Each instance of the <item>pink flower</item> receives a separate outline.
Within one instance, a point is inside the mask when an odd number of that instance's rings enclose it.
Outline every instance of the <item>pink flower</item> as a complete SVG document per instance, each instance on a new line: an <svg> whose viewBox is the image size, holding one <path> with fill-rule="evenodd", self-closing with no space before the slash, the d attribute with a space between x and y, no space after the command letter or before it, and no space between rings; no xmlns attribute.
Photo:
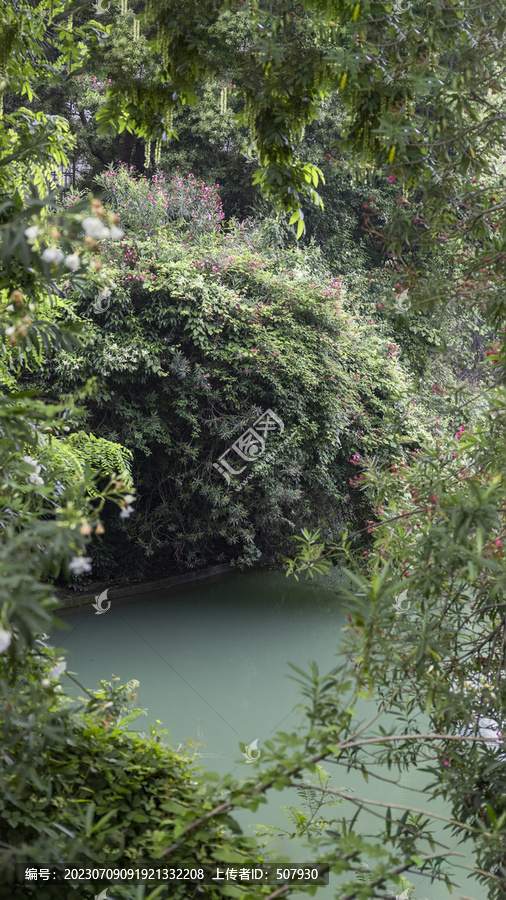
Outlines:
<svg viewBox="0 0 506 900"><path fill-rule="evenodd" d="M388 182L391 183L393 183L395 181L395 177L394 175L390 175L388 178Z"/></svg>

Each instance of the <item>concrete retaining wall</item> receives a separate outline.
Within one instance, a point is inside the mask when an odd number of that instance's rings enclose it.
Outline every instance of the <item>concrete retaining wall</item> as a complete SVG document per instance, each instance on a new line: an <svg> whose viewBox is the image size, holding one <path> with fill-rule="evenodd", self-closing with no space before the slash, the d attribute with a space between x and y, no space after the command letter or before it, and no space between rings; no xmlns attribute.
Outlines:
<svg viewBox="0 0 506 900"><path fill-rule="evenodd" d="M183 586L189 586L200 581L210 581L219 579L228 574L239 571L227 563L188 573L146 583L133 584L124 587L108 588L107 583L94 586L93 592L81 593L70 599L68 592L60 600L61 606L54 610L55 615L63 615L75 612L80 608L89 607L92 612L91 604L97 595L107 589L107 600L115 601L130 602L141 596L161 591L166 591Z"/></svg>

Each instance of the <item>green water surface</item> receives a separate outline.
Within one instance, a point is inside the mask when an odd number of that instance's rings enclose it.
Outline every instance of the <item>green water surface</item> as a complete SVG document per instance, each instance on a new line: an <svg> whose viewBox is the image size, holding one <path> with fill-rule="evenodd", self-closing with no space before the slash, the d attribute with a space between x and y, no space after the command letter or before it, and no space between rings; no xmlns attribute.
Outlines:
<svg viewBox="0 0 506 900"><path fill-rule="evenodd" d="M235 574L219 581L144 596L133 602L113 601L107 613L98 616L91 605L65 617L70 630L52 633L51 644L68 648L68 669L91 691L99 680L119 676L122 683L135 678L140 682L137 704L148 711L132 727L149 732L149 722L160 720L175 748L191 739L199 746L199 765L223 775L231 772L237 779L249 777L256 766L262 769L262 744L280 730L290 732L303 721L297 684L290 677L289 661L304 669L314 660L323 674L343 660L339 649L347 610L335 589L339 575L329 578L325 586L290 580L280 573L252 572ZM332 776L331 785L377 801L407 805L449 816L449 807L440 798L430 802L423 790L430 776L414 768L399 775L395 770L378 770L385 782L371 777L367 784L361 774L327 763L324 767ZM459 847L441 823L434 828L435 838L464 856L455 857L451 875L457 886L451 896L445 885L416 875L407 876L415 886L414 900L486 900L486 889L457 864L474 865L471 843ZM255 824L282 826L293 831L280 807L302 805L294 791L277 792L255 813L240 811L234 816L246 833L253 834ZM269 845L295 862L310 861L307 849L292 840L280 838ZM382 824L372 813L363 812L355 829L360 833L373 836ZM256 739L260 753L259 762L249 766L240 753ZM331 875L331 885L319 889L316 896L324 900L339 895L338 880ZM329 810L328 816L351 817L357 809L349 802ZM357 706L358 720L377 711L373 700ZM65 689L78 694L79 689L65 678ZM377 806L377 812L384 818L385 809Z"/></svg>

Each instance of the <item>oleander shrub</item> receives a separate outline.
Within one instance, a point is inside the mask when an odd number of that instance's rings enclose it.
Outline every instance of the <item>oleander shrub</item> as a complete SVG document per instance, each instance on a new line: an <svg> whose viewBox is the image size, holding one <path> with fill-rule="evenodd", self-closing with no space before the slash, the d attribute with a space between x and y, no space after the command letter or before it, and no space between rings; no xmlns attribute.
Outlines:
<svg viewBox="0 0 506 900"><path fill-rule="evenodd" d="M184 177L179 170L171 177L158 172L149 179L143 176L134 177L133 166L128 169L125 164L115 169L111 167L96 178L97 182L106 192L106 202L120 218L122 226L134 233L155 235L159 229L176 220L185 224L185 230L192 236L221 229L224 214L217 184L209 185L198 179L191 173Z"/></svg>

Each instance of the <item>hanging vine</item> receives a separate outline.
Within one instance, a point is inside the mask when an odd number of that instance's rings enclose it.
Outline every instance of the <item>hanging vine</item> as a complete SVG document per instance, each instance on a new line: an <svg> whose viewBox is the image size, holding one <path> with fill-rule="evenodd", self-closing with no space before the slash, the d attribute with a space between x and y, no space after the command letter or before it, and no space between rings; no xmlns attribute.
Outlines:
<svg viewBox="0 0 506 900"><path fill-rule="evenodd" d="M158 49L162 56L163 68L168 70L169 62L169 51L170 39L169 34L165 28L159 25L156 38Z"/></svg>
<svg viewBox="0 0 506 900"><path fill-rule="evenodd" d="M173 126L173 121L174 109L171 104L167 104L164 113L164 118L167 134L168 136L172 132Z"/></svg>
<svg viewBox="0 0 506 900"><path fill-rule="evenodd" d="M228 87L226 86L221 88L220 99L220 111L222 115L226 112L227 108L228 94Z"/></svg>
<svg viewBox="0 0 506 900"><path fill-rule="evenodd" d="M147 171L150 167L151 161L151 142L152 144L151 138L147 138L145 145L145 168Z"/></svg>
<svg viewBox="0 0 506 900"><path fill-rule="evenodd" d="M157 137L155 144L155 148L154 161L155 167L159 167L161 162L161 155L162 139Z"/></svg>

